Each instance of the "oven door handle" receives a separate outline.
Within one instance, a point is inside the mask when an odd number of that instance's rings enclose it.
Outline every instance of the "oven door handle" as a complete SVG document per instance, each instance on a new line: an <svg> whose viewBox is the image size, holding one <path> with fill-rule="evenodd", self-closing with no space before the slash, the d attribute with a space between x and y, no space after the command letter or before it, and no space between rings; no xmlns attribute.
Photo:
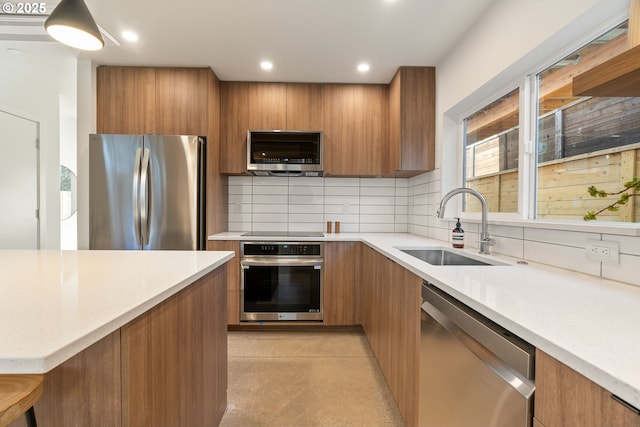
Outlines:
<svg viewBox="0 0 640 427"><path fill-rule="evenodd" d="M323 264L323 260L314 259L306 260L295 260L274 259L270 260L242 260L240 264L241 264L242 269L248 269L252 266L296 266L294 267L303 266L312 266L316 269L321 269Z"/></svg>

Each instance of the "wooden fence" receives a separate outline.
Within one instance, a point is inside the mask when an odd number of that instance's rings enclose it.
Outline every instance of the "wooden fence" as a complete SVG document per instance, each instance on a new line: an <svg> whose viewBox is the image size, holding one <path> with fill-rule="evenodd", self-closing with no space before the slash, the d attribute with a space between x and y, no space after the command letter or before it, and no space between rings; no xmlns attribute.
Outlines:
<svg viewBox="0 0 640 427"><path fill-rule="evenodd" d="M608 150L601 151L596 154L586 154L539 164L538 170L537 219L582 220L587 211L597 211L615 201L618 197L600 198L592 198L586 189L592 185L609 192L619 191L623 186L640 172L640 143ZM505 171L467 180L467 186L481 192L487 200L490 212L517 212L518 186L517 169ZM618 212L604 212L598 216L599 220L630 222L640 222L640 197L634 197L629 204L622 206ZM474 197L467 196L467 211L474 212L480 211L480 205Z"/></svg>

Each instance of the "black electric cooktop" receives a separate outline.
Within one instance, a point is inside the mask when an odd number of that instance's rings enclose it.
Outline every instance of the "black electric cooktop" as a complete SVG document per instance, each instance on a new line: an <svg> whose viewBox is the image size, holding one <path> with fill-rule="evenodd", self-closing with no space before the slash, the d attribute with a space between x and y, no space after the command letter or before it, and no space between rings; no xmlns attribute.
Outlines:
<svg viewBox="0 0 640 427"><path fill-rule="evenodd" d="M242 233L242 236L255 237L324 237L324 233L320 232L304 232L282 231L254 231L250 232Z"/></svg>

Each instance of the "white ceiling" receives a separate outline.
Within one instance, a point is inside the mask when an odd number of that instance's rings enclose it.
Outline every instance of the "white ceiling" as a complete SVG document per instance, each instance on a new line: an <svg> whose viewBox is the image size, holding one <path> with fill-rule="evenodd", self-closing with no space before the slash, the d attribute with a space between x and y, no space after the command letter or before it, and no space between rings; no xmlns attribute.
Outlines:
<svg viewBox="0 0 640 427"><path fill-rule="evenodd" d="M121 43L119 47L108 41L104 49L95 53L81 53L82 57L89 57L99 64L165 66L210 66L221 80L256 81L388 83L398 67L404 65L436 65L454 46L494 0L178 0L86 0L97 23ZM120 33L125 30L133 30L140 36L137 43L125 42ZM275 65L269 73L261 70L258 63L269 58ZM366 74L357 73L356 67L359 62L368 62L372 69ZM48 0L49 13L58 0Z"/></svg>

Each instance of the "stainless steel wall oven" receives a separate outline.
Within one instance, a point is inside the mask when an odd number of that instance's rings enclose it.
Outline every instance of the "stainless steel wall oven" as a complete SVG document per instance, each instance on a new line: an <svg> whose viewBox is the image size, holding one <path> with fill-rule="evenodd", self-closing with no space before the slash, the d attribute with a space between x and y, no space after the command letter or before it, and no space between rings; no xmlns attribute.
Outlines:
<svg viewBox="0 0 640 427"><path fill-rule="evenodd" d="M240 247L241 265L240 320L245 322L258 321L323 321L323 242L267 242L241 242Z"/></svg>

